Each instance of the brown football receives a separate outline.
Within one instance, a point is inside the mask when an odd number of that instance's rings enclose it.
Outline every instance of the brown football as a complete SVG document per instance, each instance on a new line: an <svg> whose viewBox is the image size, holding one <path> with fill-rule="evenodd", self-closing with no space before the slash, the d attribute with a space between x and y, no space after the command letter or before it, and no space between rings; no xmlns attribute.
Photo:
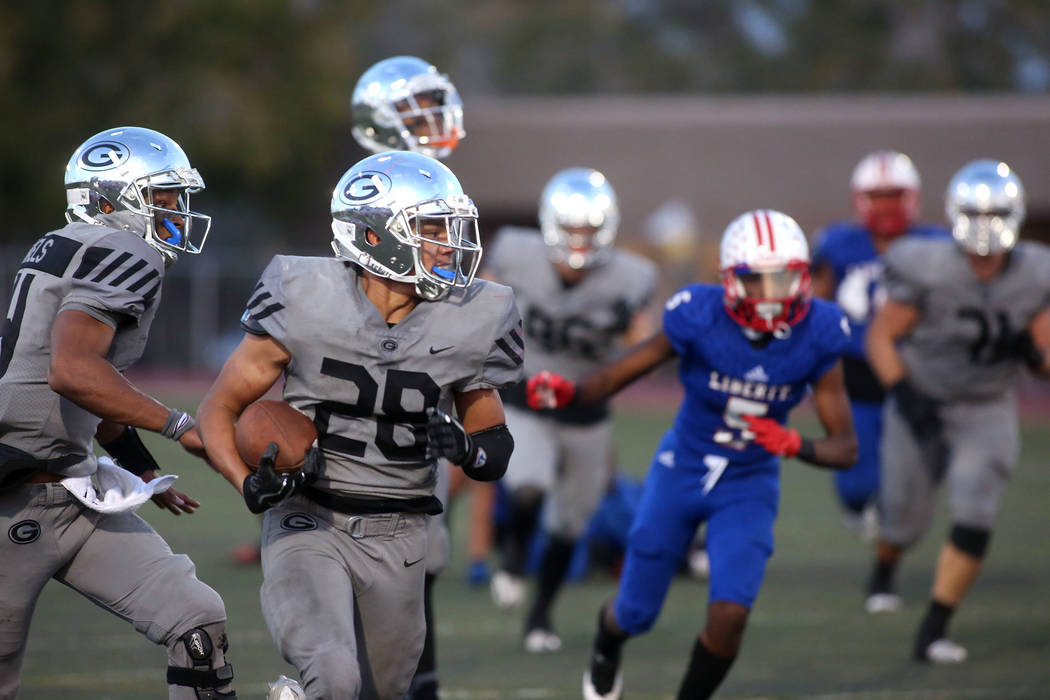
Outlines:
<svg viewBox="0 0 1050 700"><path fill-rule="evenodd" d="M286 402L275 400L260 400L248 406L241 414L236 424L235 434L236 446L243 461L253 469L257 468L262 455L270 442L277 442L279 449L275 463L276 471L287 471L295 469L303 464L305 452L318 437L312 420Z"/></svg>

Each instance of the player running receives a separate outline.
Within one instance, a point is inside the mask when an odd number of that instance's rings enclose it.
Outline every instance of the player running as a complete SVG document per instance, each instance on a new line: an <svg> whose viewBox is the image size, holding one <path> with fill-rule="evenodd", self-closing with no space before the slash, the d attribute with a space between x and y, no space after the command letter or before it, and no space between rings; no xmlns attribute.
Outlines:
<svg viewBox="0 0 1050 700"><path fill-rule="evenodd" d="M546 372L529 379L529 402L545 406L582 405L608 397L667 360L678 357L685 397L674 423L657 448L630 533L626 559L617 596L602 606L589 667L584 675L583 694L589 700L619 698L623 684L619 669L622 646L628 638L649 631L699 524L706 521L710 568L710 590L707 621L695 644L677 697L684 699L708 698L722 681L738 653L751 606L760 588L766 563L773 550L773 526L778 506L780 457L797 457L816 466L845 470L854 463L857 448L839 359L849 344L849 327L842 313L828 302L810 299L809 249L804 235L793 219L777 211L759 210L742 214L726 228L719 253L723 287L693 284L676 293L665 305L663 329L613 362L585 375L578 383ZM788 412L810 392L826 435L818 439L802 438L796 430L783 427Z"/></svg>
<svg viewBox="0 0 1050 700"><path fill-rule="evenodd" d="M653 330L649 306L657 279L656 266L644 258L613 246L620 220L616 193L603 174L590 168L570 168L554 174L542 191L539 210L540 231L516 228L502 229L486 257L486 273L513 289L523 317L529 352L524 366L529 374L545 369L575 377L613 357L619 348L646 339ZM541 560L534 600L526 617L523 637L525 650L532 653L556 652L562 644L552 625L552 606L567 574L575 546L612 479L612 421L608 402L537 412L527 408L524 382L502 391L509 425L519 440L504 480L509 502L501 569L494 575L491 588L498 607L513 608L524 598L524 578L529 550L542 507L547 544Z"/></svg>
<svg viewBox="0 0 1050 700"><path fill-rule="evenodd" d="M920 177L911 159L903 153L883 150L867 154L853 170L850 182L857 221L832 223L820 235L813 261L813 296L835 301L847 316L851 329L849 350L843 356L844 376L859 446L857 463L851 469L834 472L834 486L848 527L870 543L877 532L876 502L879 488L879 443L882 431L882 406L885 392L866 361L864 345L868 325L885 298L882 257L890 244L904 236L948 238L948 232L941 227L914 224L919 209ZM881 612L877 604L890 599L873 599L874 608L869 612Z"/></svg>
<svg viewBox="0 0 1050 700"><path fill-rule="evenodd" d="M199 408L201 433L210 457L255 513L264 511L262 611L280 653L298 668L310 698L402 698L409 688L424 642L424 559L426 552L426 515L442 512L434 491L438 458L447 458L476 480L494 480L503 475L513 447L497 388L522 379L522 337L512 291L502 285L473 279L480 256L476 209L451 171L431 157L395 151L368 157L346 171L331 198L334 258L277 256L266 268L241 320L246 334ZM253 474L239 457L234 442L234 422L245 407L262 396L283 373L284 399L313 419L320 438L300 471L278 476L265 463Z"/></svg>
<svg viewBox="0 0 1050 700"><path fill-rule="evenodd" d="M141 355L159 304L165 272L181 253L200 254L210 227L210 217L189 210L190 194L204 189L203 181L177 142L151 129L125 127L103 131L84 142L71 157L65 171L68 225L39 239L23 259L0 335L0 531L7 533L0 541L0 699L15 697L33 608L47 580L54 578L131 624L152 642L167 646L169 697L177 700L234 698L232 667L226 661L226 612L220 595L196 578L194 563L185 555L173 553L165 541L133 510L148 498L175 514L195 512L198 502L167 487L173 477L158 477L159 467L136 433L136 428L158 432L199 457L204 452L191 417L142 393L122 375ZM95 459L93 438L116 460ZM90 481L95 474L103 494Z"/></svg>
<svg viewBox="0 0 1050 700"><path fill-rule="evenodd" d="M930 526L939 485L946 484L953 525L938 558L929 609L917 632L913 653L917 660L954 664L966 660L966 649L946 637L949 619L972 585L983 564L1002 493L1019 457L1020 445L1015 381L1022 364L1044 377L1050 374L1050 251L1042 244L1017 239L1026 208L1022 183L1006 163L980 159L961 168L950 181L945 205L954 240L905 240L891 247L885 259L888 300L870 325L867 347L872 368L889 392L882 445L883 479L880 496L880 531L868 598L890 598L889 608L900 606L892 581L902 554L922 537Z"/></svg>

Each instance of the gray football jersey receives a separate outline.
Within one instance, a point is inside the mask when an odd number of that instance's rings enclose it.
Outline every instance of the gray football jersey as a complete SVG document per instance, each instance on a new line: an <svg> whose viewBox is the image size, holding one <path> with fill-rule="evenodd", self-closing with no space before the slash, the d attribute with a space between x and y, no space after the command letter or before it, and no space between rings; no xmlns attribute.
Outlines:
<svg viewBox="0 0 1050 700"><path fill-rule="evenodd" d="M326 460L325 474L315 484L320 488L364 497L404 499L432 495L436 477L435 464L425 460L425 408L433 406L452 414L453 393L497 388L522 380L523 340L513 292L503 285L477 280L465 290L455 290L441 302L421 302L399 323L389 326L359 285L357 266L332 258L276 256L266 268L247 305L241 324L249 332L266 334L286 348L292 357L285 374L284 399L313 419Z"/></svg>
<svg viewBox="0 0 1050 700"><path fill-rule="evenodd" d="M910 379L919 389L940 400L980 400L999 396L1012 388L1020 363L1010 352L1010 343L1016 334L1026 329L1033 315L1050 304L1050 249L1038 243L1022 241L1013 250L1002 273L988 284L982 284L975 278L965 255L952 240L904 239L890 247L884 260L887 297L920 308L921 319L909 335L901 341L900 351Z"/></svg>
<svg viewBox="0 0 1050 700"><path fill-rule="evenodd" d="M651 261L629 252L613 248L604 263L591 269L579 283L569 286L563 284L548 255L548 248L537 230L507 227L500 231L493 245L486 250L485 264L493 276L513 289L521 312L529 351L526 360L526 372L530 375L545 369L573 379L615 355L619 349L618 338L628 329L632 316L652 299L657 281L657 268Z"/></svg>
<svg viewBox="0 0 1050 700"><path fill-rule="evenodd" d="M51 355L51 329L58 312L69 309L81 310L116 329L107 358L119 372L126 369L141 357L158 304L165 269L162 254L132 230L125 230L123 226L139 225L129 213L104 216L105 226L76 222L42 237L29 249L17 273L0 336L0 442L42 459L90 454L93 437L100 419L49 389L47 376Z"/></svg>

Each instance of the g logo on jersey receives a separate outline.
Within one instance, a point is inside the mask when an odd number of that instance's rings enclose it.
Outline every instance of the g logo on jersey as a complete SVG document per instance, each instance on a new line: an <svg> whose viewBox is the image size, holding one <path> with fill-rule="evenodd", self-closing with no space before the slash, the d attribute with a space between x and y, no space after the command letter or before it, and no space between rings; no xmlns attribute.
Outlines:
<svg viewBox="0 0 1050 700"><path fill-rule="evenodd" d="M38 522L33 520L23 520L11 526L8 531L9 539L16 544L28 544L38 539L41 533L41 528Z"/></svg>
<svg viewBox="0 0 1050 700"><path fill-rule="evenodd" d="M129 159L130 151L127 146L115 141L107 141L95 144L83 152L79 158L80 166L86 170L106 170L116 167Z"/></svg>
<svg viewBox="0 0 1050 700"><path fill-rule="evenodd" d="M316 521L312 516L302 513L292 513L283 518L280 525L282 529L292 531L305 531L316 530L318 526Z"/></svg>
<svg viewBox="0 0 1050 700"><path fill-rule="evenodd" d="M347 184L341 194L342 199L351 204L365 204L380 198L391 190L392 186L391 180L386 174L375 171L366 171L356 177Z"/></svg>

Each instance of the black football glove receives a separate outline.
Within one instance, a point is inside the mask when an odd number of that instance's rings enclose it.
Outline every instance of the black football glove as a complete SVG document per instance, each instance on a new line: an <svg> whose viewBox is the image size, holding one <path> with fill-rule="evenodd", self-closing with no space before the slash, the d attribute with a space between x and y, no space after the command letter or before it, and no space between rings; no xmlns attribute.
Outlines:
<svg viewBox="0 0 1050 700"><path fill-rule="evenodd" d="M323 467L323 457L319 447L312 447L307 450L303 466L294 471L279 473L273 468L279 449L277 443L270 442L263 454L257 470L245 478L242 489L245 502L251 512L257 514L261 513L292 495L304 485L313 481L320 473Z"/></svg>
<svg viewBox="0 0 1050 700"><path fill-rule="evenodd" d="M477 456L477 448L474 441L457 419L432 407L427 409L428 420L426 429L427 435L427 451L426 455L428 460L444 457L454 464L473 466Z"/></svg>
<svg viewBox="0 0 1050 700"><path fill-rule="evenodd" d="M1022 361L1034 372L1039 372L1042 368L1044 364L1044 355L1042 351L1036 347L1029 332L1026 330L1018 333L1012 337L1009 350L1012 356Z"/></svg>
<svg viewBox="0 0 1050 700"><path fill-rule="evenodd" d="M906 380L902 379L889 390L894 398L898 412L907 423L919 445L925 466L931 470L931 475L935 483L942 479L948 465L949 448L944 436L943 425L940 414L940 402L922 393Z"/></svg>

